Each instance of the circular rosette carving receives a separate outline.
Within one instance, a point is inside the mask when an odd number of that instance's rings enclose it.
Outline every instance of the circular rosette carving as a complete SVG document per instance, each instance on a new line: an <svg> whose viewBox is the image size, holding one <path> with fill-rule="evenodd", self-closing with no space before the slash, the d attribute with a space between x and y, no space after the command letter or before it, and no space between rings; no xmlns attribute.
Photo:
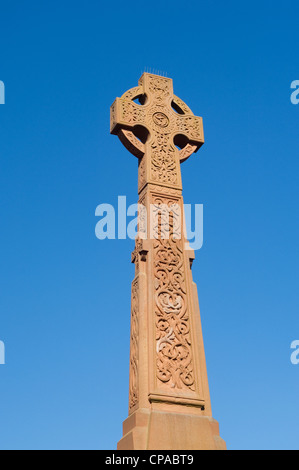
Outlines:
<svg viewBox="0 0 299 470"><path fill-rule="evenodd" d="M161 337L161 334L165 332L169 329L169 322L166 320L162 318L160 318L157 323L157 339L158 341Z"/></svg>
<svg viewBox="0 0 299 470"><path fill-rule="evenodd" d="M177 322L176 326L176 330L178 334L178 335L182 335L184 336L188 334L189 332L189 326L187 322L181 321L182 322Z"/></svg>
<svg viewBox="0 0 299 470"><path fill-rule="evenodd" d="M161 310L167 315L175 316L179 315L182 310L183 310L184 302L182 296L178 294L170 294L166 292L163 292L158 295L158 305Z"/></svg>
<svg viewBox="0 0 299 470"><path fill-rule="evenodd" d="M153 120L155 124L159 127L164 128L168 126L169 124L169 119L166 114L165 114L162 112L155 112L153 115Z"/></svg>

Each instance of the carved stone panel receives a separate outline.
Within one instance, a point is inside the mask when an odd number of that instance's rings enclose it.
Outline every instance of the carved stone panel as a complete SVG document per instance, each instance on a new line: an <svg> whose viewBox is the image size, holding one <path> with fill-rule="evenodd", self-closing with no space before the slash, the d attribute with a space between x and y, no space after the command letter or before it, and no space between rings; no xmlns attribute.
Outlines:
<svg viewBox="0 0 299 470"><path fill-rule="evenodd" d="M190 326L189 309L188 304L183 249L183 240L178 237L178 231L181 227L181 214L177 211L179 199L157 197L153 198L154 210L159 223L153 246L153 264L155 296L156 357L156 368L157 380L160 388L167 388L173 391L178 390L184 390L195 391L195 381ZM167 231L169 235L167 240Z"/></svg>
<svg viewBox="0 0 299 470"><path fill-rule="evenodd" d="M131 326L130 349L130 367L129 390L129 409L132 409L138 402L139 397L138 382L138 347L139 333L138 310L138 277L132 282L132 291L131 314Z"/></svg>

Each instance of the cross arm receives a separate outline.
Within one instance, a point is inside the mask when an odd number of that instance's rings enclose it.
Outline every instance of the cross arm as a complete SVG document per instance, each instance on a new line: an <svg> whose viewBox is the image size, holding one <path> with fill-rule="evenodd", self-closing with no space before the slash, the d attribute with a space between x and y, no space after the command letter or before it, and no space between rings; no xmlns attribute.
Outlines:
<svg viewBox="0 0 299 470"><path fill-rule="evenodd" d="M190 144L197 147L197 151L204 143L204 139L203 122L202 118L192 115L178 115L176 118L176 123L175 128L177 134L181 134L187 137Z"/></svg>
<svg viewBox="0 0 299 470"><path fill-rule="evenodd" d="M145 126L145 111L143 106L135 104L132 100L121 98L117 98L111 107L111 115L110 130L111 134L118 134L120 130L131 130L134 126L139 125Z"/></svg>

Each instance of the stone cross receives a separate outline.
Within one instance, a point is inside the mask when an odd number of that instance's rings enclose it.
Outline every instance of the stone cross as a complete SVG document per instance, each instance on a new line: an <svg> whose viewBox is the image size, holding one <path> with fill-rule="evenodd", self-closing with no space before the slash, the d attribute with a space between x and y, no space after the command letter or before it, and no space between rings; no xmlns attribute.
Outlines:
<svg viewBox="0 0 299 470"><path fill-rule="evenodd" d="M147 183L151 183L174 188L182 189L180 163L186 160L193 153L197 151L204 142L202 118L196 117L185 103L173 94L173 87L171 79L150 74L144 73L139 82L139 86L128 91L121 98L117 98L111 108L111 133L118 135L121 141L131 153L140 159L139 170L139 193Z"/></svg>
<svg viewBox="0 0 299 470"><path fill-rule="evenodd" d="M193 281L191 268L195 253L188 248L183 229L179 231L180 237L176 236L178 227L182 228L183 203L180 164L198 150L204 142L202 118L196 117L185 103L173 94L173 84L172 79L144 72L138 86L127 91L121 98L117 98L111 107L111 133L116 134L128 150L139 159L138 172L139 205L147 210L139 213L139 235L136 240L132 261L135 265L135 277L132 283L129 396L129 416L124 423L124 434L118 445L118 449L206 449L225 448L225 444L219 436L218 424L212 417L198 299L196 285ZM149 237L151 217L152 212L155 216L154 237ZM169 237L163 236L167 228Z"/></svg>

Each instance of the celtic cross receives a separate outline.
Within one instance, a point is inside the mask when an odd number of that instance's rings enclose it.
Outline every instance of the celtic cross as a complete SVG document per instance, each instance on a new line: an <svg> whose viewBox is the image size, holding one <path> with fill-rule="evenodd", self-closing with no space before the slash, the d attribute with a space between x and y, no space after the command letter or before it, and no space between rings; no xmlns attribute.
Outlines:
<svg viewBox="0 0 299 470"><path fill-rule="evenodd" d="M124 435L118 445L118 449L177 449L224 448L225 444L219 436L216 423L212 418L204 350L196 286L193 281L191 268L195 253L188 246L182 229L180 238L176 236L178 224L182 224L183 204L180 164L198 150L204 142L202 118L195 116L187 105L173 94L173 85L171 79L151 74L144 73L139 81L139 86L129 90L121 98L117 98L111 107L111 133L117 135L128 150L139 159L138 172L139 205L148 209L139 213L139 228L132 259L135 266L135 277L132 283L129 397L129 417L124 423ZM145 233L150 233L151 211L156 215L155 237L141 237ZM171 439L174 423L182 429L181 435L177 430ZM169 236L164 238L161 234L167 231Z"/></svg>
<svg viewBox="0 0 299 470"><path fill-rule="evenodd" d="M204 142L202 118L196 117L185 103L173 94L173 85L171 79L150 74L144 73L139 81L139 86L129 90L120 98L116 99L111 108L111 133L117 135L128 150L134 155L140 159L139 168L139 194L147 183L157 184L180 189L182 188L180 167L179 163L184 161L193 153L197 151Z"/></svg>

